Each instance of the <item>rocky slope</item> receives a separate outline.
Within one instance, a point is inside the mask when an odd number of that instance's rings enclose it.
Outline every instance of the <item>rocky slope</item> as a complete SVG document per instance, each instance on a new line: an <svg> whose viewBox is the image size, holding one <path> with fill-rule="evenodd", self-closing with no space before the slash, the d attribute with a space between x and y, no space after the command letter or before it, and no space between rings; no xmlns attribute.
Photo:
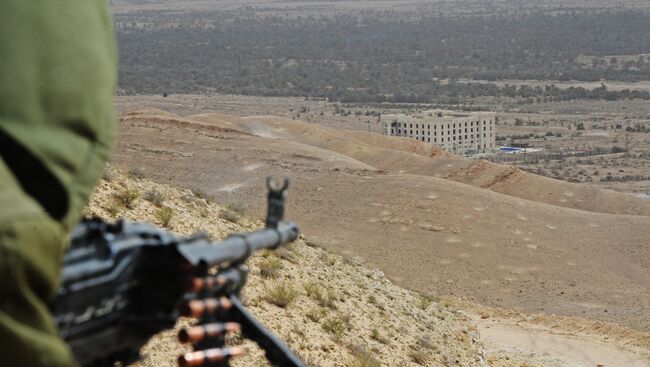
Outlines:
<svg viewBox="0 0 650 367"><path fill-rule="evenodd" d="M252 272L242 298L252 311L272 330L280 336L311 366L394 366L441 365L484 366L486 361L474 324L460 312L435 302L432 298L396 286L379 271L363 267L358 260L329 253L301 239L287 249L255 255L249 262ZM147 221L166 226L175 232L185 234L200 230L206 231L216 240L232 232L253 230L261 226L261 222L243 217L234 206L226 207L211 202L197 192L182 190L136 178L111 169L105 176L94 194L85 214L110 219L121 217L136 221ZM175 330L157 335L143 350L147 357L139 366L173 366L177 356L187 350L175 341ZM296 298L286 307L275 306L272 292L283 285L296 291ZM252 353L236 364L242 366L261 365L262 353L249 343L245 343ZM191 320L181 320L178 325L187 324ZM162 215L163 210L172 214Z"/></svg>

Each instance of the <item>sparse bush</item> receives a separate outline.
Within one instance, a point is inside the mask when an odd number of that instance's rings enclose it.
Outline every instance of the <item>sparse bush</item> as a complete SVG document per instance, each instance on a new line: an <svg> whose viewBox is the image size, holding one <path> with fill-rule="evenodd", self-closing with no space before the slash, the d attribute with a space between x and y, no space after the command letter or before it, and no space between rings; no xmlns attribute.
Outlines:
<svg viewBox="0 0 650 367"><path fill-rule="evenodd" d="M347 330L346 324L341 318L337 317L332 317L323 321L321 325L322 329L331 334L337 339L339 339L344 335Z"/></svg>
<svg viewBox="0 0 650 367"><path fill-rule="evenodd" d="M109 214L110 215L113 217L117 216L117 215L119 212L119 208L120 206L118 202L114 197L112 200L110 200L106 208L105 208Z"/></svg>
<svg viewBox="0 0 650 367"><path fill-rule="evenodd" d="M318 302L320 306L325 307L332 309L336 309L335 302L337 298L336 294L334 290L330 288L324 293L321 286L313 282L309 282L305 284L305 290L308 296Z"/></svg>
<svg viewBox="0 0 650 367"><path fill-rule="evenodd" d="M206 202L210 202L212 201L212 197L202 190L197 188L193 188L195 189L191 189L192 194L196 197L200 199L204 199Z"/></svg>
<svg viewBox="0 0 650 367"><path fill-rule="evenodd" d="M286 307L295 301L298 296L298 291L290 285L281 281L280 283L276 283L270 287L266 288L265 300L270 303L282 308Z"/></svg>
<svg viewBox="0 0 650 367"><path fill-rule="evenodd" d="M283 266L281 261L278 257L274 256L269 256L269 257L262 259L259 264L260 272L261 276L265 278L277 278L279 275L279 273Z"/></svg>
<svg viewBox="0 0 650 367"><path fill-rule="evenodd" d="M156 206L161 208L161 206L165 200L165 196L159 191L154 189L146 192L144 196L144 199L150 202Z"/></svg>
<svg viewBox="0 0 650 367"><path fill-rule="evenodd" d="M326 292L321 298L319 301L319 304L324 307L327 307L331 309L336 309L336 306L335 302L337 298L336 292L332 289L328 288Z"/></svg>
<svg viewBox="0 0 650 367"><path fill-rule="evenodd" d="M611 153L615 154L616 153L620 153L625 152L625 149L621 147L617 146L613 146L611 149Z"/></svg>
<svg viewBox="0 0 650 367"><path fill-rule="evenodd" d="M128 176L132 178L141 179L145 177L145 172L144 168L140 167L136 167L131 169L128 171Z"/></svg>
<svg viewBox="0 0 650 367"><path fill-rule="evenodd" d="M376 329L372 329L371 332L370 337L380 343L384 344L388 344L388 339L387 341L386 337L381 336L378 330Z"/></svg>
<svg viewBox="0 0 650 367"><path fill-rule="evenodd" d="M102 175L102 179L106 181L107 182L111 182L115 179L114 178L115 175L113 171L109 166L108 168L107 166Z"/></svg>
<svg viewBox="0 0 650 367"><path fill-rule="evenodd" d="M417 348L416 350L412 350L409 352L409 356L413 362L418 363L416 364L424 365L429 361L430 355L427 351Z"/></svg>
<svg viewBox="0 0 650 367"><path fill-rule="evenodd" d="M224 219L233 223L238 223L241 219L241 215L238 213L234 211L227 208L225 208L221 210L221 215Z"/></svg>
<svg viewBox="0 0 650 367"><path fill-rule="evenodd" d="M432 297L428 295L420 295L418 302L418 307L423 310L426 310L433 301L433 297Z"/></svg>
<svg viewBox="0 0 650 367"><path fill-rule="evenodd" d="M306 316L310 319L315 322L320 322L320 320L324 318L327 314L327 310L321 307L317 307L310 310L306 313Z"/></svg>
<svg viewBox="0 0 650 367"><path fill-rule="evenodd" d="M236 213L240 215L241 216L245 215L246 211L246 209L245 205L239 202L232 202L226 205L226 209L227 209Z"/></svg>
<svg viewBox="0 0 650 367"><path fill-rule="evenodd" d="M164 206L157 209L154 214L155 218L159 221L162 226L166 227L170 224L171 220L173 217L173 212L172 208L165 206Z"/></svg>
<svg viewBox="0 0 650 367"><path fill-rule="evenodd" d="M304 285L304 286L307 296L315 300L319 301L322 297L321 286L314 282L309 282Z"/></svg>
<svg viewBox="0 0 650 367"><path fill-rule="evenodd" d="M349 365L351 367L380 367L381 363L372 356L369 352L364 349L360 348L354 348L357 349L353 353L353 359Z"/></svg>
<svg viewBox="0 0 650 367"><path fill-rule="evenodd" d="M119 204L129 209L132 209L135 201L139 198L140 194L137 189L127 188L114 194L114 198L117 202Z"/></svg>

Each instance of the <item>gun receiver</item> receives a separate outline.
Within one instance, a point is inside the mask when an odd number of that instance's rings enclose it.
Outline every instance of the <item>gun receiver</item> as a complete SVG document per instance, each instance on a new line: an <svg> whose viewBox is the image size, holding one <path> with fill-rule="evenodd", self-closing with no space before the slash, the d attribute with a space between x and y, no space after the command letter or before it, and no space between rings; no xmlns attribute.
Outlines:
<svg viewBox="0 0 650 367"><path fill-rule="evenodd" d="M273 249L295 240L299 234L298 226L282 219L288 179L279 187L268 178L268 197L267 228L248 233L234 234L219 242L210 242L206 234L198 234L188 237L180 237L149 224L120 221L108 223L98 219L85 220L72 233L70 247L64 257L62 286L51 308L61 335L69 344L78 362L83 366L112 366L117 361L127 364L140 359L139 350L155 333L173 327L180 315L198 318L197 325L181 330L179 336L180 342L191 343L195 351L179 357L179 366L228 366L228 360L246 352L240 347L225 348L225 336L228 332L239 331L243 337L256 341L265 352L267 359L275 366L303 366L302 362L276 337L248 312L239 299L239 294L247 279L248 269L244 263L249 256L260 249Z"/></svg>

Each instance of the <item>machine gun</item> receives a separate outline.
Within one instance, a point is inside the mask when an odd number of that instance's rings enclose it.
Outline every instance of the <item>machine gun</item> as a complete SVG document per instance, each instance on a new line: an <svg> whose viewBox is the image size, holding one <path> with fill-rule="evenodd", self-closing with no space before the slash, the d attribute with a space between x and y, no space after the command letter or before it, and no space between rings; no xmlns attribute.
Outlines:
<svg viewBox="0 0 650 367"><path fill-rule="evenodd" d="M259 249L273 249L295 240L299 234L297 226L283 218L288 179L280 186L268 177L268 209L265 229L248 233L234 234L219 242L210 242L205 233L183 238L149 224L120 221L108 223L98 219L85 220L72 233L70 247L64 257L63 279L59 294L51 308L62 338L68 342L75 357L82 366L113 366L116 361L127 365L140 359L139 350L154 334L173 327L181 315L198 319L197 325L180 330L179 337L180 342L192 344L194 351L179 357L178 362L181 367L209 366L228 366L229 359L244 354L244 349L237 347L225 348L225 336L228 332L239 331L243 337L254 341L263 349L268 360L275 366L304 366L289 349L246 310L238 296L246 281L248 271L244 261Z"/></svg>

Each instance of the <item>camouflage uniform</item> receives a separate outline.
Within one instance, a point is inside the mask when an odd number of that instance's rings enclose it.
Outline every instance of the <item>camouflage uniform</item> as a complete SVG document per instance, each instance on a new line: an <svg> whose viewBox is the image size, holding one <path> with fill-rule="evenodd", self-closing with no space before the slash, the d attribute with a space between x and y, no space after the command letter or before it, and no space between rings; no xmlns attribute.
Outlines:
<svg viewBox="0 0 650 367"><path fill-rule="evenodd" d="M0 334L1 364L8 366L67 366L75 365L68 349L58 337L46 304L55 294L60 274L60 263L67 233L78 220L110 154L115 128L112 100L116 76L116 53L111 19L104 0L1 0L0 5Z"/></svg>

